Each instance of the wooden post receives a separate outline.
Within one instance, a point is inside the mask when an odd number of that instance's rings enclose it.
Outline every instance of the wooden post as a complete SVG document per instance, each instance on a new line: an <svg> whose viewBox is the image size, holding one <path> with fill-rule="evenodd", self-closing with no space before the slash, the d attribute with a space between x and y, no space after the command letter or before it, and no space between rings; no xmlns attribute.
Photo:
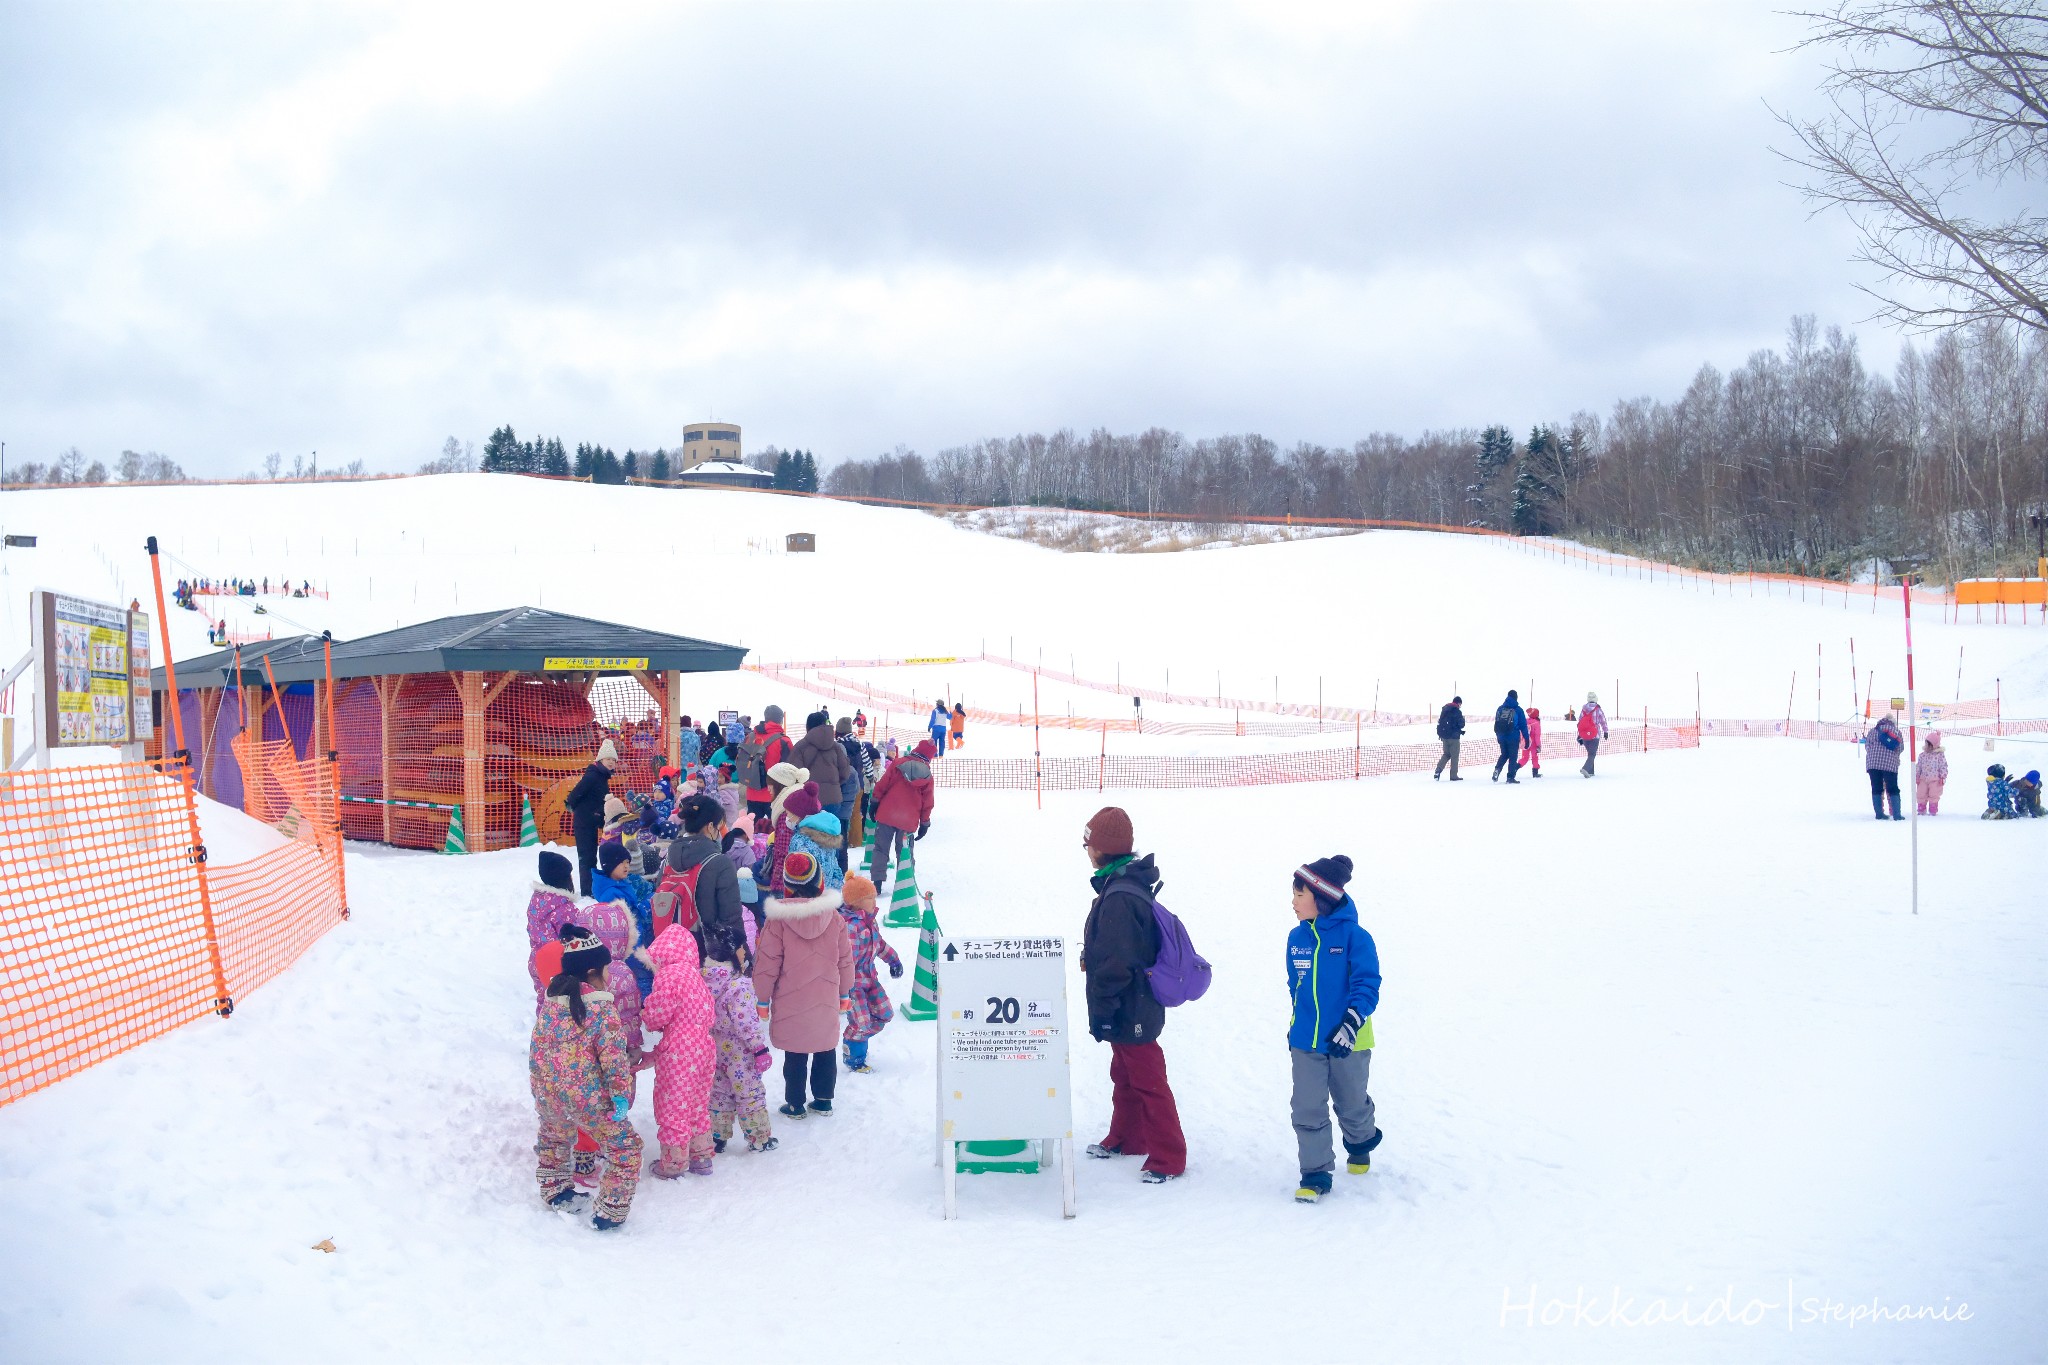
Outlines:
<svg viewBox="0 0 2048 1365"><path fill-rule="evenodd" d="M462 709L464 831L468 850L476 852L486 851L488 847L485 814L485 673L465 670L455 676Z"/></svg>
<svg viewBox="0 0 2048 1365"><path fill-rule="evenodd" d="M379 702L380 728L379 789L383 844L390 845L393 841L390 773L392 752L392 723L393 709L404 680L402 676L388 677L380 676L372 679Z"/></svg>
<svg viewBox="0 0 2048 1365"><path fill-rule="evenodd" d="M680 715L681 674L679 670L668 670L665 675L668 700L666 721L668 734L667 752L669 765L681 769L683 764L680 728L676 720Z"/></svg>

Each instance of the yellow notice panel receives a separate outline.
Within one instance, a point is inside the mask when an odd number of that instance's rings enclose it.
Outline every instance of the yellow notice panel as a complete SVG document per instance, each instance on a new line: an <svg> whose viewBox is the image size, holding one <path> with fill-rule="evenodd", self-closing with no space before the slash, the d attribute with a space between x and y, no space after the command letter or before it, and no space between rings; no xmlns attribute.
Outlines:
<svg viewBox="0 0 2048 1365"><path fill-rule="evenodd" d="M544 671L582 671L647 670L649 660L645 657L614 657L549 657L544 660Z"/></svg>

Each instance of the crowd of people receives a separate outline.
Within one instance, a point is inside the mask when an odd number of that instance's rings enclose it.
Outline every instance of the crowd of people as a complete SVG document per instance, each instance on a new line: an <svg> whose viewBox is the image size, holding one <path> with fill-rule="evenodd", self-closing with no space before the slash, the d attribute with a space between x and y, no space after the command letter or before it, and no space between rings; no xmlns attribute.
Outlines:
<svg viewBox="0 0 2048 1365"><path fill-rule="evenodd" d="M881 972L900 979L905 963L883 937L875 913L894 850L930 834L934 805L932 763L964 730L964 706L934 707L933 735L906 752L867 741L865 717L813 712L792 739L779 706L699 728L682 719L684 764L663 767L652 790L632 798L609 791L619 754L608 738L569 796L578 862L545 848L527 906L530 974L536 998L529 1078L538 1118L537 1179L542 1201L606 1231L625 1222L641 1177L646 1144L630 1118L643 1072L650 1071L657 1154L645 1171L658 1179L711 1175L737 1134L750 1154L776 1150L775 1125L833 1115L840 1071L871 1075L868 1045L895 1017ZM1169 1006L1201 993L1209 971L1157 895L1162 882L1152 855L1138 856L1129 815L1107 806L1082 831L1094 895L1081 936L1089 1034L1110 1048L1111 1115L1105 1136L1085 1149L1092 1159L1142 1158L1141 1179L1158 1185L1184 1175L1188 1151L1159 1040ZM1353 866L1341 855L1300 866L1292 877L1294 924L1285 944L1292 1004L1293 1120L1302 1171L1295 1198L1314 1203L1332 1190L1337 1129L1350 1173L1364 1173L1381 1138L1367 1084L1380 978L1377 950L1345 888ZM870 839L876 878L851 870L849 851ZM781 1051L782 1102L771 1109L765 1079Z"/></svg>
<svg viewBox="0 0 2048 1365"><path fill-rule="evenodd" d="M1540 778L1543 734L1541 713L1537 707L1522 708L1517 690L1511 688L1493 715L1492 725L1499 752L1492 771L1492 780L1518 784L1518 774L1525 765L1533 777ZM1566 708L1564 720L1575 727L1577 742L1585 752L1585 760L1578 771L1585 778L1595 777L1598 747L1609 735L1606 717L1596 692L1588 691L1583 709ZM1462 781L1459 771L1463 735L1466 728L1462 697L1457 695L1441 709L1435 730L1443 749L1432 776L1440 781L1447 767L1453 782Z"/></svg>
<svg viewBox="0 0 2048 1365"><path fill-rule="evenodd" d="M303 598L317 595L309 580L300 580L296 583L284 577L274 581L268 578L235 578L220 580L204 577L178 579L174 589L174 598L179 606L189 610L197 610L195 597L208 595L251 597L275 595Z"/></svg>

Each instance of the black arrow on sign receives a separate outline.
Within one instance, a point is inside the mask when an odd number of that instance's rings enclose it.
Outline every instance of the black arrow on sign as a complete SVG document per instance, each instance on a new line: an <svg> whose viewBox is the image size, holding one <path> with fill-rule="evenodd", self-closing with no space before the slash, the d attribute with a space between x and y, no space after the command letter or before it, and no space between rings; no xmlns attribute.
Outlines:
<svg viewBox="0 0 2048 1365"><path fill-rule="evenodd" d="M955 959L957 951L954 945L949 942L946 946L944 952L944 956L949 962Z"/></svg>

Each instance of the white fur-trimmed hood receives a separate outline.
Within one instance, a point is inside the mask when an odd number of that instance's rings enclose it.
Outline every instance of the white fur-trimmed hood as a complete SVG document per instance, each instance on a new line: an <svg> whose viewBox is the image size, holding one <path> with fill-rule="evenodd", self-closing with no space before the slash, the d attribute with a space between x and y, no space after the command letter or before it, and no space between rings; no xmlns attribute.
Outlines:
<svg viewBox="0 0 2048 1365"><path fill-rule="evenodd" d="M806 900L789 900L782 897L768 897L764 903L764 912L767 920L798 920L830 912L836 912L842 903L842 894L838 890L824 889L818 897Z"/></svg>

